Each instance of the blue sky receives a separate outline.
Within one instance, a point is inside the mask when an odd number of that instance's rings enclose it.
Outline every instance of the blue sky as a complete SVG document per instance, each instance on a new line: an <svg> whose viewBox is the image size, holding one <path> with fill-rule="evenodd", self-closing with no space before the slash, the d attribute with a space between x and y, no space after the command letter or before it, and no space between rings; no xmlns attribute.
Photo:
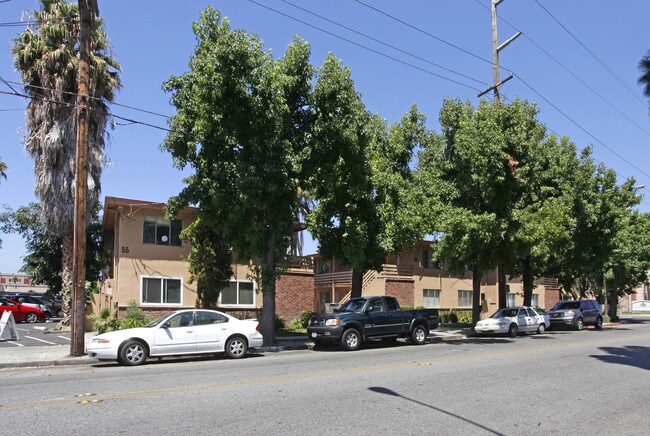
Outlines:
<svg viewBox="0 0 650 436"><path fill-rule="evenodd" d="M273 53L279 57L297 33L312 44L312 63L319 66L330 50L351 69L357 88L369 110L380 114L389 122L394 122L415 103L427 115L429 128L438 129L437 117L444 98L455 97L478 104L477 92L492 82L490 0L415 0L411 1L363 0L384 15L353 0L304 1L296 0L226 0L209 2L231 20L231 25L258 34ZM502 87L502 95L511 100L518 97L539 103L539 118L553 132L567 136L581 148L593 144L596 159L617 171L622 180L631 176L650 190L650 121L647 102L637 84L639 60L650 47L650 3L646 0L607 1L601 0L507 0L498 6L500 43L519 30L525 34L500 53L502 79L512 71L517 76ZM160 0L99 0L99 6L116 59L122 64L122 87L115 102L172 116L169 96L162 92L160 85L172 75L184 73L196 42L190 26L208 2ZM182 178L190 173L173 168L170 156L159 149L166 132L137 124L116 126L111 131L102 183L102 201L104 195L163 202L182 189ZM33 162L24 154L21 138L26 101L17 97L0 94L0 157L9 166L8 179L0 181L0 202L14 209L35 200ZM0 250L0 273L18 272L25 250L20 236L2 234L3 246ZM19 82L10 53L12 40L21 28L0 26L0 76L9 81ZM39 8L38 0L10 0L0 4L0 23L19 21L24 11ZM165 118L116 106L111 109L117 115L164 127ZM332 21L325 20L294 7L292 3ZM645 199L639 209L648 212L650 205ZM0 91L10 91L1 82ZM313 241L306 250L316 250Z"/></svg>

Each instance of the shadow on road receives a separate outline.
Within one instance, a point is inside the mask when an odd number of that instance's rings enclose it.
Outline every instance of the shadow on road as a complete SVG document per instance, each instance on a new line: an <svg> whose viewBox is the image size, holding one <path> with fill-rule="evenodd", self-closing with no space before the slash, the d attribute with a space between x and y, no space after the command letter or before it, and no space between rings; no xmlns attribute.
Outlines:
<svg viewBox="0 0 650 436"><path fill-rule="evenodd" d="M499 435L503 436L503 434L499 432L481 424L456 414L434 406L427 404L411 398L406 397L398 393L387 388L381 387L369 387L368 389L373 392L381 394L388 395L400 398L428 408L433 410L453 417L470 424L475 426L495 435Z"/></svg>
<svg viewBox="0 0 650 436"><path fill-rule="evenodd" d="M213 361L230 361L235 359L226 358L225 354L208 354L204 355L194 355L174 356L154 357L150 357L142 364L139 366L158 365L162 365L175 363L190 362ZM100 361L102 362L92 364L91 367L122 367L122 365L115 361ZM253 352L248 352L245 357L245 359L264 357L264 355Z"/></svg>
<svg viewBox="0 0 650 436"><path fill-rule="evenodd" d="M626 346L622 347L600 347L599 349L609 354L606 355L592 355L592 357L606 363L619 364L638 367L646 370L650 370L650 347L634 346Z"/></svg>

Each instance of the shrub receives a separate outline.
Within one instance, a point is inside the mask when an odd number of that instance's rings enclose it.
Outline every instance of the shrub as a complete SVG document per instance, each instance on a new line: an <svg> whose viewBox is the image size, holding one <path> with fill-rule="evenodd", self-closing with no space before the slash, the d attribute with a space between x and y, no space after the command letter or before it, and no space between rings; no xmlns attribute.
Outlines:
<svg viewBox="0 0 650 436"><path fill-rule="evenodd" d="M453 312L450 312L449 315L449 320L448 322L452 324L457 324L458 322L458 317L457 313Z"/></svg>
<svg viewBox="0 0 650 436"><path fill-rule="evenodd" d="M119 320L119 329L124 329L140 327L147 324L148 321L144 312L137 302L134 300L129 301L129 302L123 318Z"/></svg>
<svg viewBox="0 0 650 436"><path fill-rule="evenodd" d="M458 312L458 321L459 323L470 324L472 321L472 313L468 311Z"/></svg>
<svg viewBox="0 0 650 436"><path fill-rule="evenodd" d="M280 330L285 329L285 322L283 318L276 314L275 317L274 322L274 326L275 330Z"/></svg>
<svg viewBox="0 0 650 436"><path fill-rule="evenodd" d="M299 315L299 320L300 328L304 329L308 327L309 322L313 314L313 312L306 310L302 310Z"/></svg>
<svg viewBox="0 0 650 436"><path fill-rule="evenodd" d="M116 318L117 314L117 310L110 310L107 308L100 310L100 313L94 313L88 316L92 323L93 329L100 334L108 332L119 329L119 320Z"/></svg>
<svg viewBox="0 0 650 436"><path fill-rule="evenodd" d="M303 328L302 325L301 321L299 318L295 318L294 320L293 318L289 324L289 329L292 330L299 330Z"/></svg>

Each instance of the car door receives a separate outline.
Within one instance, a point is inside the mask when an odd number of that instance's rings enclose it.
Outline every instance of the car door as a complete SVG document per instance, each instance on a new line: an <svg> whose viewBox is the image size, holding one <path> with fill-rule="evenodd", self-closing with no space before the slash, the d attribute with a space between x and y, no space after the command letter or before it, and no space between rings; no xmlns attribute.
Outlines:
<svg viewBox="0 0 650 436"><path fill-rule="evenodd" d="M582 300L580 306L581 312L583 316L583 320L585 324L592 324L596 322L596 310L592 301L588 300Z"/></svg>
<svg viewBox="0 0 650 436"><path fill-rule="evenodd" d="M378 298L371 298L366 308L367 323L364 326L364 335L369 336L379 336L390 333L390 319L387 314L386 309L381 298L377 297Z"/></svg>
<svg viewBox="0 0 650 436"><path fill-rule="evenodd" d="M24 320L25 314L22 310L21 312L19 305L11 301L4 299L0 299L0 315L6 311L13 313L13 317L16 322L20 322Z"/></svg>
<svg viewBox="0 0 650 436"><path fill-rule="evenodd" d="M526 309L528 316L527 320L529 324L529 331L536 331L539 325L541 324L545 324L542 317L536 313L534 309L530 308L526 308Z"/></svg>
<svg viewBox="0 0 650 436"><path fill-rule="evenodd" d="M517 322L519 331L525 332L529 332L531 329L531 324L532 322L525 308L520 308L517 315Z"/></svg>
<svg viewBox="0 0 650 436"><path fill-rule="evenodd" d="M196 329L196 351L200 353L205 352L217 352L224 351L224 344L230 332L230 326L229 319L225 316L215 312L207 311L195 311Z"/></svg>
<svg viewBox="0 0 650 436"><path fill-rule="evenodd" d="M154 346L151 355L164 355L196 353L196 328L194 324L194 319L193 312L189 311L175 314L155 330L154 337Z"/></svg>

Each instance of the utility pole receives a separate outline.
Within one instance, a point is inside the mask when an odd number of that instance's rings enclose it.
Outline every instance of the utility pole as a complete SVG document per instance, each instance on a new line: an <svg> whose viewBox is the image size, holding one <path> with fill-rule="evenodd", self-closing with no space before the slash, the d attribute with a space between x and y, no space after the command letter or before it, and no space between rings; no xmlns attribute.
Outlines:
<svg viewBox="0 0 650 436"><path fill-rule="evenodd" d="M513 41L521 35L521 32L518 32L499 46L498 37L498 27L497 6L504 0L491 0L492 36L493 80L494 85L486 90L478 94L478 98L492 90L494 91L494 101L495 105L499 105L501 101L499 87L504 83L513 78L512 72L505 80L500 81L499 70L499 55L500 51L509 45ZM505 268L502 262L497 268L498 298L498 307L502 308L507 306L507 288ZM505 231L502 236L505 244L506 236Z"/></svg>
<svg viewBox="0 0 650 436"><path fill-rule="evenodd" d="M494 92L494 96L495 104L500 104L500 94L499 87L504 83L513 78L512 74L502 81L500 81L499 74L499 52L509 45L512 42L522 34L518 32L502 44L499 46L498 39L498 29L497 6L505 0L491 0L492 22L493 74L494 85L486 90L478 94L478 98L493 90Z"/></svg>
<svg viewBox="0 0 650 436"><path fill-rule="evenodd" d="M86 222L87 203L88 149L89 92L90 70L91 32L92 22L97 12L97 0L78 0L80 19L80 50L77 107L77 143L75 173L75 188L73 266L73 285L71 331L71 344L70 355L75 357L84 355L85 293Z"/></svg>

